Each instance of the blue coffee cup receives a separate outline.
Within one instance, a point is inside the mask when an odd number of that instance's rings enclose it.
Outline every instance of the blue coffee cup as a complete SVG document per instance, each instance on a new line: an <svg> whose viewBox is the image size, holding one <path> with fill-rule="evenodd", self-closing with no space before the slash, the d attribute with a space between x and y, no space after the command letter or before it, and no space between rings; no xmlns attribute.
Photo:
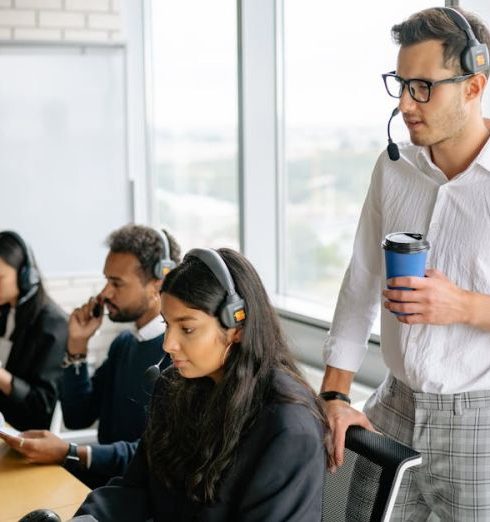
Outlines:
<svg viewBox="0 0 490 522"><path fill-rule="evenodd" d="M385 252L386 276L387 279L404 276L410 276L425 277L427 253L430 247L429 241L423 239L423 235L419 233L403 232L395 232L387 235L383 241L382 246ZM395 287L387 286L391 289L412 290L411 288L401 287ZM407 315L398 312L397 315Z"/></svg>

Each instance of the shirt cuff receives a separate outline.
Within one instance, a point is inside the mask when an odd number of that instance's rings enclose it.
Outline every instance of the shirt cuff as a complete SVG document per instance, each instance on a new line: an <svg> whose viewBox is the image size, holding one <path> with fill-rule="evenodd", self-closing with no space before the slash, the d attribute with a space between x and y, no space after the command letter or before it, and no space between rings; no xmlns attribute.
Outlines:
<svg viewBox="0 0 490 522"><path fill-rule="evenodd" d="M86 457L86 468L89 469L90 469L92 462L92 447L89 445L87 446L86 447L87 452Z"/></svg>
<svg viewBox="0 0 490 522"><path fill-rule="evenodd" d="M323 356L325 364L332 367L356 373L360 367L367 351L367 344L362 344L328 334L323 347Z"/></svg>

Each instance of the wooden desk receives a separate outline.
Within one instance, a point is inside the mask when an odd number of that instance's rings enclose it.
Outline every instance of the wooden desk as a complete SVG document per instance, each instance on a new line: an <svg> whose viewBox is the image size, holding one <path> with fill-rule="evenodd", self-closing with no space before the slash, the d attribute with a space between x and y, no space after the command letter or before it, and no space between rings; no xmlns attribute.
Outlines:
<svg viewBox="0 0 490 522"><path fill-rule="evenodd" d="M7 446L4 442L0 440L0 522L17 522L24 515L33 510L41 508L48 508L54 511L65 521L71 518L78 507L84 500L90 489L59 465L38 465L28 463L25 458Z"/></svg>

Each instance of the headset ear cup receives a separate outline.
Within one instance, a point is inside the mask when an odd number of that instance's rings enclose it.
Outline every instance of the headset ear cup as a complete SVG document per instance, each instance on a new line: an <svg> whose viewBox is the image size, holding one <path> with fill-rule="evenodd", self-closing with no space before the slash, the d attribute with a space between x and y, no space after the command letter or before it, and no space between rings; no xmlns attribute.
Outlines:
<svg viewBox="0 0 490 522"><path fill-rule="evenodd" d="M153 274L156 279L163 280L168 273L177 265L173 260L168 261L163 259L158 260L153 267Z"/></svg>
<svg viewBox="0 0 490 522"><path fill-rule="evenodd" d="M18 279L19 289L19 293L26 301L25 297L29 295L30 296L35 294L40 281L40 277L38 272L35 267L27 266L23 266L19 271Z"/></svg>
<svg viewBox="0 0 490 522"><path fill-rule="evenodd" d="M488 47L484 44L479 43L479 44L472 46L468 49L468 58L464 60L468 60L472 63L470 65L471 71L468 72L476 73L481 72L488 70L489 62L489 56Z"/></svg>
<svg viewBox="0 0 490 522"><path fill-rule="evenodd" d="M162 260L158 260L155 264L153 268L153 274L156 279L158 279L162 280L164 277L164 269L163 265Z"/></svg>
<svg viewBox="0 0 490 522"><path fill-rule="evenodd" d="M189 256L198 258L205 264L218 280L220 284L226 291L227 296L225 297L221 306L218 310L217 315L222 325L228 328L233 328L241 326L246 319L245 306L245 302L235 290L235 285L231 273L223 259L217 251L210 249L203 249L198 248L190 250L185 256L184 261Z"/></svg>
<svg viewBox="0 0 490 522"><path fill-rule="evenodd" d="M472 48L466 47L465 48L462 52L460 58L461 65L464 73L474 73L473 60L473 55Z"/></svg>
<svg viewBox="0 0 490 522"><path fill-rule="evenodd" d="M30 288L39 284L41 280L39 273L36 267L31 265L27 268L27 274L26 278L28 282L29 288Z"/></svg>
<svg viewBox="0 0 490 522"><path fill-rule="evenodd" d="M158 260L155 264L153 268L153 273L154 277L158 279L163 280L170 270L176 267L176 263L171 259L170 254L170 244L167 236L164 231L159 229L155 229L161 239L163 250L162 258Z"/></svg>
<svg viewBox="0 0 490 522"><path fill-rule="evenodd" d="M477 44L465 48L461 54L460 61L464 72L473 74L487 70L489 62L488 53L488 48L482 44Z"/></svg>
<svg viewBox="0 0 490 522"><path fill-rule="evenodd" d="M31 285L37 285L41 282L41 278L39 273L36 267L32 266L30 268L30 281Z"/></svg>
<svg viewBox="0 0 490 522"><path fill-rule="evenodd" d="M20 235L13 231L8 230L0 232L0 235L6 235L11 237L21 248L24 254L25 258L24 264L19 268L17 278L19 290L21 298L17 304L21 304L26 301L37 292L38 287L41 282L40 274L35 265L34 257L33 253L28 244L24 241Z"/></svg>
<svg viewBox="0 0 490 522"><path fill-rule="evenodd" d="M18 277L19 291L21 295L25 294L29 290L32 285L30 283L29 268L25 266L22 266L19 271Z"/></svg>
<svg viewBox="0 0 490 522"><path fill-rule="evenodd" d="M489 60L488 49L487 45L481 42L477 39L469 22L461 12L452 7L441 7L436 9L438 9L445 13L455 24L459 29L465 33L467 43L460 56L460 62L463 72L473 74L488 70Z"/></svg>
<svg viewBox="0 0 490 522"><path fill-rule="evenodd" d="M235 328L241 326L245 320L246 317L244 300L236 294L232 296L228 296L225 301L225 302L220 311L219 316L222 323L225 327L230 328Z"/></svg>

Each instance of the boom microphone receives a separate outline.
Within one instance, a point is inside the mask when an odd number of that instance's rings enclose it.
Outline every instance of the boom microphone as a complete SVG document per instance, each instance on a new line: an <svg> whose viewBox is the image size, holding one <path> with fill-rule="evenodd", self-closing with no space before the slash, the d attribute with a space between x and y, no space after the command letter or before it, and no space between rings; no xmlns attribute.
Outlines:
<svg viewBox="0 0 490 522"><path fill-rule="evenodd" d="M390 133L390 125L392 120L399 112L399 108L395 108L392 113L389 119L387 127L388 141L387 151L389 158L393 161L397 161L400 157L399 150L397 144L392 141Z"/></svg>
<svg viewBox="0 0 490 522"><path fill-rule="evenodd" d="M161 373L166 366L164 364L168 355L166 352L162 359L156 364L149 367L145 370L143 379L144 381L144 388L149 391L150 394L153 389L153 387Z"/></svg>

